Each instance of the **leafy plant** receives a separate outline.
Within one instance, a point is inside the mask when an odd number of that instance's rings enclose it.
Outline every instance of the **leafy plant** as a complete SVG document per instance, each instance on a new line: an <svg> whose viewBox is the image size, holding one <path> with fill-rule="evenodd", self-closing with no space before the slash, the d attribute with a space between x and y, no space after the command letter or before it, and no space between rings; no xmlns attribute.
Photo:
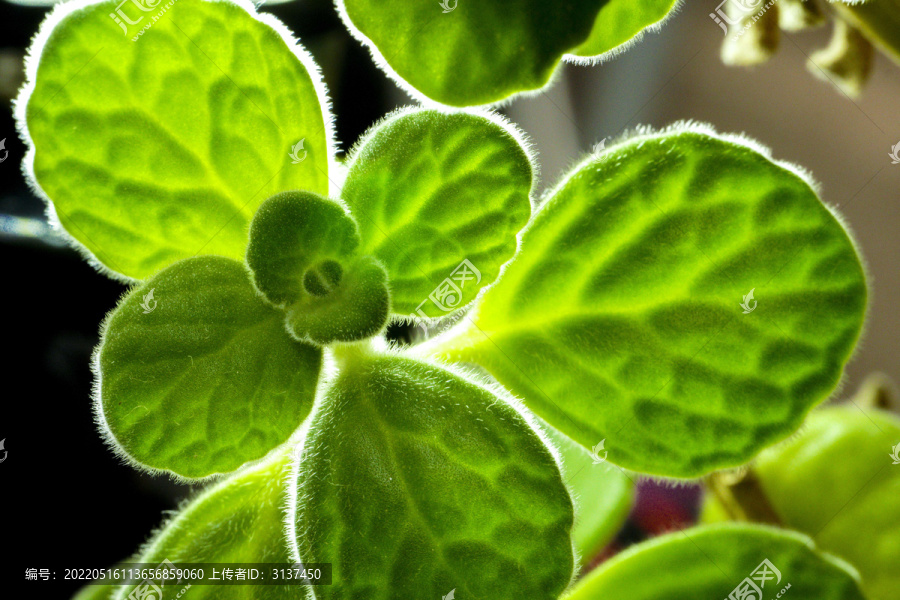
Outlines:
<svg viewBox="0 0 900 600"><path fill-rule="evenodd" d="M861 599L861 579L853 567L814 548L808 536L755 524L708 526L636 547L572 586L582 565L610 539L628 512L634 473L685 480L740 466L797 431L810 411L832 392L861 332L867 301L866 279L853 241L806 171L778 160L756 142L693 123L632 131L583 159L548 194L536 197L536 162L521 131L492 111L417 105L394 113L372 127L343 162L336 160L329 103L316 66L283 25L242 2L180 0L138 32L117 21L113 0L61 5L43 26L32 50L16 114L29 148L25 169L56 223L99 270L133 285L104 323L95 358L97 423L112 450L138 468L188 481L216 480L166 523L133 558L136 562L321 562L333 564L333 585L313 588L315 598L423 598L557 598L725 596L764 559L781 566L794 598ZM479 104L543 85L563 53L596 56L621 45L666 15L674 3L574 2L566 11L551 3L522 2L501 39L474 33L500 3L462 4L458 21L425 37L436 47L466 38L473 52L436 58L427 69L412 59L424 51L411 29L429 21L417 4L347 0L339 8L374 51L421 92L447 104ZM190 598L305 598L302 585L196 587ZM458 325L417 345L390 347L383 338L389 322L440 323L461 316ZM91 588L83 597L128 598L133 584ZM531 39L512 69L504 51ZM863 574L877 581L891 565L884 560ZM686 575L646 578L661 564ZM842 553L842 546L818 539L825 548Z"/></svg>

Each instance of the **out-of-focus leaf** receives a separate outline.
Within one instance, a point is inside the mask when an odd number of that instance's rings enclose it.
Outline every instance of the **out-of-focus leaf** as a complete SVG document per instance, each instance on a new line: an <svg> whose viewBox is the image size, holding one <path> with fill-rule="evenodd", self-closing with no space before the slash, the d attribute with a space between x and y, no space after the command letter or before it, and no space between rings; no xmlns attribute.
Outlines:
<svg viewBox="0 0 900 600"><path fill-rule="evenodd" d="M283 507L286 501L284 483L290 462L289 453L285 452L259 465L237 473L203 492L166 523L149 542L136 562L154 565L167 560L176 565L204 563L277 563L284 564L292 562L284 532ZM308 587L293 582L285 585L192 585L178 600L297 600L307 598ZM184 583L163 586L163 597L152 600L174 600L184 588ZM140 586L119 586L116 600L133 600L131 593ZM266 570L266 578L272 575Z"/></svg>
<svg viewBox="0 0 900 600"><path fill-rule="evenodd" d="M631 479L618 468L594 458L585 448L549 427L547 431L554 446L559 450L565 482L571 492L576 509L576 516L572 536L576 551L580 558L582 566L587 565L615 536L625 522L634 499L634 485ZM605 452L598 450L597 459L604 458Z"/></svg>
<svg viewBox="0 0 900 600"><path fill-rule="evenodd" d="M362 253L377 256L390 273L393 313L428 318L440 317L471 302L480 289L495 281L501 267L516 251L516 235L531 215L530 195L535 169L516 129L489 113L446 113L433 110L410 110L394 114L367 133L354 154L342 194L361 230Z"/></svg>
<svg viewBox="0 0 900 600"><path fill-rule="evenodd" d="M782 596L798 600L866 600L859 587L858 576L849 565L816 549L809 538L798 533L757 525L738 525L729 524L699 527L658 537L630 548L593 570L564 596L565 600L683 600L698 598L777 598Z"/></svg>
<svg viewBox="0 0 900 600"><path fill-rule="evenodd" d="M862 31L867 38L873 42L888 56L900 66L900 0L869 0L852 4L841 2L831 2L832 7L858 29Z"/></svg>

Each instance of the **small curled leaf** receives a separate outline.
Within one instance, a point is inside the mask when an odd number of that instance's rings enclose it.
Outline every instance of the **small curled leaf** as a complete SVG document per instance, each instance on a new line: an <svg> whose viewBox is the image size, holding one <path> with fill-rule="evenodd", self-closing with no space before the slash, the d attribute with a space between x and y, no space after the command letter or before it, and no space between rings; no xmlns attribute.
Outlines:
<svg viewBox="0 0 900 600"><path fill-rule="evenodd" d="M373 336L386 325L390 307L387 272L374 257L358 255L360 239L356 223L339 204L310 192L287 192L272 197L261 206L252 222L246 258L255 287L271 303L287 311L286 323L289 331L298 339L321 345L336 341L348 342Z"/></svg>

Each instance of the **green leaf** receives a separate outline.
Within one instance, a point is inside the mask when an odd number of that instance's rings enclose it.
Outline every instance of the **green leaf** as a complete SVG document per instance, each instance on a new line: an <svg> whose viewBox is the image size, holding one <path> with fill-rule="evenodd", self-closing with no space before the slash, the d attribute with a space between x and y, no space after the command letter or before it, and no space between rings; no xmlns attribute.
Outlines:
<svg viewBox="0 0 900 600"><path fill-rule="evenodd" d="M142 469L167 471L191 479L232 471L247 462L258 459L287 440L311 411L321 360L320 349L292 340L284 329L282 312L269 306L257 296L241 263L221 257L201 257L178 262L129 292L108 318L96 356L99 393L96 404L98 419L113 448Z"/></svg>
<svg viewBox="0 0 900 600"><path fill-rule="evenodd" d="M645 30L658 28L679 4L679 0L610 0L602 9L597 16L589 38L571 54L581 57L594 57L617 49L622 50L621 46L638 41Z"/></svg>
<svg viewBox="0 0 900 600"><path fill-rule="evenodd" d="M376 354L361 346L340 347L337 357L341 372L327 391L311 423L300 463L302 467L297 483L295 528L301 561L333 563L333 585L316 588L316 598L433 599L447 596L452 590L458 598L522 599L556 599L569 582L574 568L570 534L574 510L552 454L518 411L487 389L435 365L397 356Z"/></svg>
<svg viewBox="0 0 900 600"><path fill-rule="evenodd" d="M857 28L885 54L893 60L896 64L900 65L900 0L869 0L863 3L850 4L838 1L832 1L830 6L834 8L840 16L844 18Z"/></svg>
<svg viewBox="0 0 900 600"><path fill-rule="evenodd" d="M373 257L362 257L348 264L339 287L331 292L328 298L309 297L307 301L291 305L286 316L289 330L297 339L320 345L324 345L334 341L347 342L364 339L378 334L387 324L390 306L387 275L382 265Z"/></svg>
<svg viewBox="0 0 900 600"><path fill-rule="evenodd" d="M634 482L618 468L603 462L596 461L583 447L548 426L546 431L554 447L558 448L565 482L571 493L575 506L575 525L572 532L576 553L580 558L582 567L586 566L615 536L627 520L634 498ZM600 451L597 458L603 458L604 453Z"/></svg>
<svg viewBox="0 0 900 600"><path fill-rule="evenodd" d="M361 228L362 253L377 256L390 273L394 314L439 317L470 302L480 289L496 279L501 265L512 257L516 248L516 234L524 226L532 212L529 197L535 173L520 133L492 113L445 113L433 110L410 110L394 113L365 136L354 153L342 195ZM469 275L461 277L457 269L464 265Z"/></svg>
<svg viewBox="0 0 900 600"><path fill-rule="evenodd" d="M799 427L806 413L832 391L859 335L866 307L866 280L850 237L797 168L772 161L759 146L738 138L718 136L708 128L679 126L665 132L640 134L582 162L557 188L522 234L521 250L467 318L468 325L421 349L447 358L481 364L547 422L587 448L605 439L610 461L628 469L672 477L693 477L746 462L764 447L785 438Z"/></svg>
<svg viewBox="0 0 900 600"><path fill-rule="evenodd" d="M689 598L725 598L734 597L759 598L759 594L755 589L752 596L728 596L740 585L746 585L745 578L750 578L756 587L763 578L762 597L768 599L784 596L796 600L865 600L858 586L858 576L849 565L814 548L812 541L802 534L756 525L716 525L690 529L662 536L632 547L592 571L565 596L566 600L681 600ZM764 574L757 570L759 566L769 570Z"/></svg>
<svg viewBox="0 0 900 600"><path fill-rule="evenodd" d="M858 397L855 405L838 406L815 411L808 418L800 435L761 454L755 465L755 471L770 503L786 525L812 535L821 547L853 563L860 571L864 587L870 600L892 600L900 586L900 571L897 567L900 551L900 468L890 457L895 447L900 453L900 418L886 411L863 407ZM828 490L815 496L815 501L811 503L810 490Z"/></svg>
<svg viewBox="0 0 900 600"><path fill-rule="evenodd" d="M46 21L36 39L27 68L28 81L18 101L17 118L31 146L26 162L28 173L49 201L51 213L89 256L114 274L141 280L175 261L199 254L214 254L242 260L247 242L247 226L258 205L269 196L288 189L306 189L326 194L331 128L323 86L314 64L279 21L228 1L180 0L167 9L159 1L150 13L112 0L95 4L69 3ZM127 25L128 36L110 15L119 10L138 25ZM301 162L294 164L288 153L302 139ZM133 41L141 27L151 26Z"/></svg>
<svg viewBox="0 0 900 600"><path fill-rule="evenodd" d="M545 85L564 54L587 39L598 11L606 4L606 0L574 0L563 5L541 0L517 0L513 2L448 0L446 6L455 7L451 12L443 12L439 1L410 3L406 0L338 0L337 5L345 24L354 36L367 46L378 64L402 86L415 96L424 96L448 105L465 106L498 102L519 91L539 88Z"/></svg>
<svg viewBox="0 0 900 600"><path fill-rule="evenodd" d="M374 258L358 255L359 237L356 224L339 204L309 192L286 192L269 199L261 206L251 224L247 260L255 287L271 303L287 310L287 328L297 339L322 345L335 341L349 342L373 336L386 325L390 309L387 273Z"/></svg>
<svg viewBox="0 0 900 600"><path fill-rule="evenodd" d="M415 98L426 97L451 106L468 106L498 102L522 91L539 89L547 84L561 60L597 56L621 49L638 40L645 29L656 29L678 4L676 0L576 0L563 4L538 0L516 0L512 2L489 0L474 2L447 0L448 13L438 1L411 4L404 0L339 0L337 5L345 24L354 36L367 46L380 67Z"/></svg>
<svg viewBox="0 0 900 600"><path fill-rule="evenodd" d="M282 453L255 467L243 470L202 492L162 527L144 548L137 562L155 565L167 560L179 566L184 563L292 563L284 532L283 507L286 500L283 483L290 464L288 453ZM301 585L194 585L181 597L195 600L278 600L305 599L308 588ZM173 600L183 588L185 584L170 584L163 588L164 596L158 600ZM128 600L134 586L119 586L116 600Z"/></svg>

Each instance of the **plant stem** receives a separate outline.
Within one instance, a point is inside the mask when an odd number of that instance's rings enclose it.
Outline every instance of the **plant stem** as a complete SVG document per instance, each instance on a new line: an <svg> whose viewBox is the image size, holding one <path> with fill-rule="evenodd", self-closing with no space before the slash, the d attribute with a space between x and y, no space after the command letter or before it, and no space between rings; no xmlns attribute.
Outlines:
<svg viewBox="0 0 900 600"><path fill-rule="evenodd" d="M782 522L769 501L762 487L759 479L751 469L738 478L733 474L720 472L714 473L707 478L706 482L708 487L722 505L729 516L734 520L769 524L781 526Z"/></svg>

